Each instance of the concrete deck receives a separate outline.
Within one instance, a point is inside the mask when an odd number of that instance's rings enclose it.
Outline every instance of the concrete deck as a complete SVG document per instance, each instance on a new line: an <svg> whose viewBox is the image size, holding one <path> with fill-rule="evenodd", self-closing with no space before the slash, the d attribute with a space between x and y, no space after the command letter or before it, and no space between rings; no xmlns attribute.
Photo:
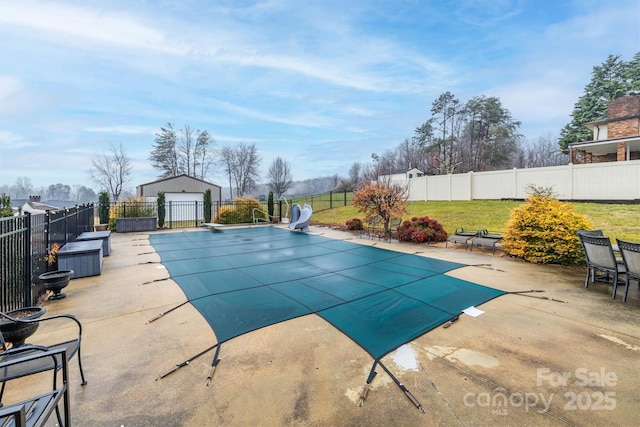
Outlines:
<svg viewBox="0 0 640 427"><path fill-rule="evenodd" d="M640 306L638 286L633 282L627 304L611 299L609 286L602 284L583 288L585 269L535 265L515 261L483 249L450 248L373 240L328 229L312 227L311 232L359 243L468 264L449 275L508 291L541 289L546 292L536 294L565 302L514 295L504 295L479 307L486 312L478 317L463 315L449 328L438 327L382 360L423 405L426 411L423 415L380 368L362 408L356 403L373 361L358 345L314 314L252 332L222 344L218 366L210 386L205 385L213 350L157 382L157 376L215 343L215 333L189 303L150 324L148 319L185 301L180 288L171 280L153 281L169 276L147 239L148 233L112 235L112 255L104 260L103 275L73 280L66 289L67 299L44 302L48 314L73 313L83 322L83 360L88 384L81 387L76 359L71 362L71 408L73 424L83 426L278 426L283 425L306 426L422 426L426 425L461 426L511 425L527 426L586 425L636 425L640 398ZM28 379L8 383L4 401L31 394L42 385ZM29 342L46 343L57 340L65 331L54 331L42 326Z"/></svg>

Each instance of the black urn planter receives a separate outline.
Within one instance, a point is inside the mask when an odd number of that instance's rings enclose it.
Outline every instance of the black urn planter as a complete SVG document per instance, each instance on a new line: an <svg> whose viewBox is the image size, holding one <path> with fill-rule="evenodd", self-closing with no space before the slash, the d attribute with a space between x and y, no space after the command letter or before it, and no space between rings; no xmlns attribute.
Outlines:
<svg viewBox="0 0 640 427"><path fill-rule="evenodd" d="M38 328L39 324L38 322L28 323L16 322L3 317L0 317L0 330L5 340L6 341L12 343L13 349L24 345L26 338L34 334ZM22 320L29 320L38 318L45 313L45 308L37 307L26 307L19 309L10 311L5 313L7 315L15 319Z"/></svg>
<svg viewBox="0 0 640 427"><path fill-rule="evenodd" d="M70 280L74 273L74 270L56 270L51 272L43 273L37 277L44 283L45 289L50 290L55 293L48 298L51 300L55 300L65 298L66 294L62 293L61 290L68 285Z"/></svg>

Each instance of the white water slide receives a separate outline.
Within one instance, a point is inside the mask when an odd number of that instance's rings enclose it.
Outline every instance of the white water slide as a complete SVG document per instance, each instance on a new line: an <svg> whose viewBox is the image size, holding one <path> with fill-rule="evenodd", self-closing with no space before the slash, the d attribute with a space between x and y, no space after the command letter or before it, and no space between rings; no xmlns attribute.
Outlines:
<svg viewBox="0 0 640 427"><path fill-rule="evenodd" d="M310 230L308 225L313 212L311 206L306 204L301 208L299 204L295 203L292 207L292 212L291 221L289 225L289 229L298 229L303 232L307 232Z"/></svg>

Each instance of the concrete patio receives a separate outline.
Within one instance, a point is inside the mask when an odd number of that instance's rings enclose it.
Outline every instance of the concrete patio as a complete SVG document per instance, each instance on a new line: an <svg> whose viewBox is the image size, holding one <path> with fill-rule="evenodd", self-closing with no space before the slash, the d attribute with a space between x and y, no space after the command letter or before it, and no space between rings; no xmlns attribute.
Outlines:
<svg viewBox="0 0 640 427"><path fill-rule="evenodd" d="M372 240L329 229L312 227L311 232L339 239L468 264L449 275L506 291L545 290L530 296L505 295L478 307L486 312L476 318L464 314L449 328L438 327L382 359L385 364L426 409L422 414L380 367L362 408L356 405L373 361L369 355L346 336L314 314L249 333L222 344L217 368L210 386L205 385L214 352L207 353L158 381L157 376L216 343L215 333L189 303L150 323L149 319L185 301L184 294L172 280L160 280L169 276L144 234L112 234L112 254L105 259L102 275L73 280L65 290L67 299L44 302L48 314L73 313L83 322L83 362L88 385L81 386L75 357L70 366L71 411L73 424L84 426L278 426L282 425L317 426L519 425L544 426L567 425L636 425L640 394L640 305L638 287L633 281L627 303L610 298L610 286L600 284L583 287L585 269L534 265L491 254L491 250L454 248ZM44 386L33 380L21 380L8 383L4 401L27 396ZM35 343L53 343L67 331L52 331L43 325L29 341Z"/></svg>

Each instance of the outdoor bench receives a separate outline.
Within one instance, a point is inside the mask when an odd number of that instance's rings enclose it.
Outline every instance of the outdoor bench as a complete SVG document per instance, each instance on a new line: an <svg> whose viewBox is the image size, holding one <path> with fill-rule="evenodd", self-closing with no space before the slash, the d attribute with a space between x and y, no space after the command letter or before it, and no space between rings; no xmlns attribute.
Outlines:
<svg viewBox="0 0 640 427"><path fill-rule="evenodd" d="M102 241L103 247L103 256L109 256L111 247L111 231L107 231L85 232L81 233L76 239L76 241L85 241L98 240Z"/></svg>
<svg viewBox="0 0 640 427"><path fill-rule="evenodd" d="M74 270L73 278L77 278L91 276L100 275L103 263L103 244L102 240L89 240L87 241L79 241L66 243L58 252L58 269L63 270Z"/></svg>

